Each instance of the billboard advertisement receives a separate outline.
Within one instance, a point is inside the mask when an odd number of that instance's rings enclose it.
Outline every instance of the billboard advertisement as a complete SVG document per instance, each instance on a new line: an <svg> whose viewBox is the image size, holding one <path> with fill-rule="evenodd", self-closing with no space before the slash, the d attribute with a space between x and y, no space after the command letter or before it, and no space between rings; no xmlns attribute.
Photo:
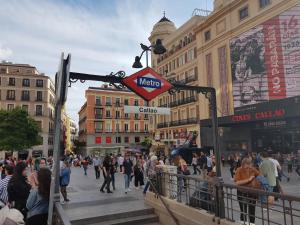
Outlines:
<svg viewBox="0 0 300 225"><path fill-rule="evenodd" d="M231 60L233 88L234 107L236 108L272 100L282 99L300 95L300 4L294 7L246 32L230 41Z"/></svg>

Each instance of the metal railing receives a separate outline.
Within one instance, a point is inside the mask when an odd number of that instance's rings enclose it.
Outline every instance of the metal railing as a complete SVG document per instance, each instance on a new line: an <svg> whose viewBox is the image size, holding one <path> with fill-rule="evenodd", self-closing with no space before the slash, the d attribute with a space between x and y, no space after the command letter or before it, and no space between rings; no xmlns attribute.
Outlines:
<svg viewBox="0 0 300 225"><path fill-rule="evenodd" d="M189 97L185 97L187 98L180 99L176 101L171 102L170 105L171 108L174 107L181 105L187 104L190 103L195 102L197 101L197 97L195 96L191 96Z"/></svg>
<svg viewBox="0 0 300 225"><path fill-rule="evenodd" d="M184 119L180 120L174 120L169 123L169 122L158 123L157 125L157 129L158 128L172 127L176 126L192 124L195 124L199 122L199 120L196 116L195 118Z"/></svg>
<svg viewBox="0 0 300 225"><path fill-rule="evenodd" d="M156 177L157 189L159 194L167 198L175 200L194 208L203 209L219 218L224 218L232 222L239 222L242 224L271 225L295 225L300 224L300 197L269 192L264 191L260 189L256 189L222 182L215 178L202 179L195 176L188 176L177 174L161 173ZM274 200L273 204L270 200Z"/></svg>
<svg viewBox="0 0 300 225"><path fill-rule="evenodd" d="M52 224L55 225L71 225L70 219L67 216L62 207L60 203L57 202L56 204L55 202L53 214L53 219Z"/></svg>

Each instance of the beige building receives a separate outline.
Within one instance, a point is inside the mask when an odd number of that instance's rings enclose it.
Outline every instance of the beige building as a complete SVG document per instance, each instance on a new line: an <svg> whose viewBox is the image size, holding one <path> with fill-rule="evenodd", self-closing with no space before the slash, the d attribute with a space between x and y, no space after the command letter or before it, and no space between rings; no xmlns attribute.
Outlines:
<svg viewBox="0 0 300 225"><path fill-rule="evenodd" d="M217 108L219 120L220 143L222 151L228 152L236 150L260 151L269 148L279 151L291 152L300 147L299 131L295 125L300 126L300 111L298 106L300 93L299 57L300 45L300 0L214 0L214 11L205 17L197 16L193 17L178 29L175 28L173 23L164 18L155 25L149 39L152 44L157 38L161 38L168 51L162 56L152 56L152 66L166 78L175 77L177 81L189 76L181 77L184 71L191 71L197 66L197 81L191 84L202 86L211 86L217 89ZM153 128L156 134L156 138L164 141L166 130L171 130L171 141L174 136L174 131L187 127L187 131L200 128L201 146L212 146L211 140L210 117L208 102L203 95L194 96L198 100L192 103L187 103L183 99L192 95L178 93L175 98L167 94L158 97L153 104L160 105L170 104L172 112L170 127L168 129L168 118L161 117L156 119L156 124ZM201 127L182 125L178 126L177 120L195 118L199 121ZM181 106L174 107L171 103L178 100L185 103ZM189 50L195 48L194 59L187 63L193 57ZM187 52L185 60L179 57ZM182 37L186 46L182 47Z"/></svg>
<svg viewBox="0 0 300 225"><path fill-rule="evenodd" d="M36 155L41 154L47 156L53 152L53 143L54 121L54 112L55 90L54 84L50 78L42 73L39 73L35 67L27 64L17 64L2 62L0 65L0 109L9 110L18 107L25 109L32 118L37 121L41 130L40 134L43 140L42 145L33 147L30 151L25 150L21 153L22 157L27 157L28 154Z"/></svg>
<svg viewBox="0 0 300 225"><path fill-rule="evenodd" d="M174 80L189 85L198 85L199 81L199 73L197 57L197 46L195 28L206 18L202 16L194 16L180 27L177 29L174 24L174 23L164 16L160 21L155 24L149 38L150 42L154 44L157 39L162 39L163 43L167 50L165 54L159 56L152 54L152 67L161 74L168 80ZM154 116L150 120L155 120L150 129L155 133L155 140L162 142L160 143L167 146L178 145L184 143L187 137L190 132L197 132L199 135L200 129L199 122L200 118L199 109L199 98L196 93L189 91L182 91L171 96L168 92L157 97L151 104L160 107L171 107L171 115L162 115ZM200 135L195 142L199 145L200 143Z"/></svg>

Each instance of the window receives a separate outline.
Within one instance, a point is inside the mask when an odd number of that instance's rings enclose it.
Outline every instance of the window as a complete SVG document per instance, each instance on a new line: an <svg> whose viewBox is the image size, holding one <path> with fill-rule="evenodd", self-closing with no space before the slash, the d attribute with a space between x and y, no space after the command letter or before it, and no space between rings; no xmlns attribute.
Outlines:
<svg viewBox="0 0 300 225"><path fill-rule="evenodd" d="M134 116L135 114L135 119L139 119L139 114L135 113Z"/></svg>
<svg viewBox="0 0 300 225"><path fill-rule="evenodd" d="M116 123L116 132L120 132L120 124L118 123Z"/></svg>
<svg viewBox="0 0 300 225"><path fill-rule="evenodd" d="M139 102L136 98L134 101L134 106L138 106L139 104Z"/></svg>
<svg viewBox="0 0 300 225"><path fill-rule="evenodd" d="M129 114L127 113L125 113L125 118L129 118Z"/></svg>
<svg viewBox="0 0 300 225"><path fill-rule="evenodd" d="M145 132L148 132L148 124L143 125L146 126L144 128Z"/></svg>
<svg viewBox="0 0 300 225"><path fill-rule="evenodd" d="M194 49L190 49L188 52L187 60L188 62L193 60L194 58Z"/></svg>
<svg viewBox="0 0 300 225"><path fill-rule="evenodd" d="M43 80L36 80L36 87L43 87Z"/></svg>
<svg viewBox="0 0 300 225"><path fill-rule="evenodd" d="M102 119L103 115L102 116L103 112L102 114L103 110L101 109L96 108L95 111L95 118L98 119Z"/></svg>
<svg viewBox="0 0 300 225"><path fill-rule="evenodd" d="M110 111L108 109L106 112L106 118L110 118L111 116Z"/></svg>
<svg viewBox="0 0 300 225"><path fill-rule="evenodd" d="M124 141L125 143L129 143L129 137L124 137Z"/></svg>
<svg viewBox="0 0 300 225"><path fill-rule="evenodd" d="M14 104L8 104L7 106L7 110L9 110L9 111L14 109Z"/></svg>
<svg viewBox="0 0 300 225"><path fill-rule="evenodd" d="M28 90L24 90L26 91L22 91L22 93L21 100L24 101L29 101L30 99L30 94Z"/></svg>
<svg viewBox="0 0 300 225"><path fill-rule="evenodd" d="M36 101L43 101L43 98L42 91L37 91Z"/></svg>
<svg viewBox="0 0 300 225"><path fill-rule="evenodd" d="M42 116L42 112L43 114L42 109L42 105L36 105L36 116Z"/></svg>
<svg viewBox="0 0 300 225"><path fill-rule="evenodd" d="M112 131L111 127L111 123L110 122L106 122L105 126L106 130L106 132L111 132Z"/></svg>
<svg viewBox="0 0 300 225"><path fill-rule="evenodd" d="M149 102L148 101L144 101L144 106L149 106Z"/></svg>
<svg viewBox="0 0 300 225"><path fill-rule="evenodd" d="M27 112L28 112L28 105L22 105L22 109Z"/></svg>
<svg viewBox="0 0 300 225"><path fill-rule="evenodd" d="M13 90L7 90L7 100L15 100L15 91Z"/></svg>
<svg viewBox="0 0 300 225"><path fill-rule="evenodd" d="M129 129L129 128L128 124L124 124L124 129L126 133Z"/></svg>
<svg viewBox="0 0 300 225"><path fill-rule="evenodd" d="M120 118L120 111L116 111L115 114L115 118Z"/></svg>
<svg viewBox="0 0 300 225"><path fill-rule="evenodd" d="M247 6L243 7L243 8L239 10L239 16L240 20L242 20L246 18L247 16L248 18L248 6Z"/></svg>
<svg viewBox="0 0 300 225"><path fill-rule="evenodd" d="M205 41L209 41L211 38L211 33L209 29L208 31L207 31L204 33Z"/></svg>
<svg viewBox="0 0 300 225"><path fill-rule="evenodd" d="M270 0L259 0L260 8L263 8L270 4Z"/></svg>
<svg viewBox="0 0 300 225"><path fill-rule="evenodd" d="M140 137L135 137L135 143L139 143L140 141Z"/></svg>
<svg viewBox="0 0 300 225"><path fill-rule="evenodd" d="M124 105L129 105L129 100L127 99L124 100Z"/></svg>
<svg viewBox="0 0 300 225"><path fill-rule="evenodd" d="M15 78L9 78L9 86L15 86Z"/></svg>
<svg viewBox="0 0 300 225"><path fill-rule="evenodd" d="M106 97L106 104L107 106L111 106L111 97Z"/></svg>
<svg viewBox="0 0 300 225"><path fill-rule="evenodd" d="M103 130L103 122L95 122L95 132L102 132Z"/></svg>
<svg viewBox="0 0 300 225"><path fill-rule="evenodd" d="M48 145L53 145L53 137L48 137Z"/></svg>
<svg viewBox="0 0 300 225"><path fill-rule="evenodd" d="M96 96L96 100L95 105L97 106L101 106L101 97L100 96Z"/></svg>
<svg viewBox="0 0 300 225"><path fill-rule="evenodd" d="M117 143L121 143L121 137L120 136L116 136L115 139L116 144Z"/></svg>
<svg viewBox="0 0 300 225"><path fill-rule="evenodd" d="M136 124L134 126L135 131L138 131L139 130L139 126L140 125Z"/></svg>
<svg viewBox="0 0 300 225"><path fill-rule="evenodd" d="M146 121L149 117L149 114L144 114L144 118Z"/></svg>
<svg viewBox="0 0 300 225"><path fill-rule="evenodd" d="M116 98L115 106L116 104L116 106L120 106L121 104L121 99L120 98Z"/></svg>
<svg viewBox="0 0 300 225"><path fill-rule="evenodd" d="M29 87L30 85L30 80L28 79L23 79L22 83L23 87Z"/></svg>

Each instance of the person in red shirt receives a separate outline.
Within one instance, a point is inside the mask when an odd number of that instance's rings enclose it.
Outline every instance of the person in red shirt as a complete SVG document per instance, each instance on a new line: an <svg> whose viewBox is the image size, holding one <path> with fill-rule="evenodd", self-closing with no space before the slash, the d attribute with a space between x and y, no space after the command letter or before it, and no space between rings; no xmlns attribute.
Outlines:
<svg viewBox="0 0 300 225"><path fill-rule="evenodd" d="M87 175L87 171L89 162L88 162L86 158L82 161L81 165L82 164L84 171L84 175Z"/></svg>

